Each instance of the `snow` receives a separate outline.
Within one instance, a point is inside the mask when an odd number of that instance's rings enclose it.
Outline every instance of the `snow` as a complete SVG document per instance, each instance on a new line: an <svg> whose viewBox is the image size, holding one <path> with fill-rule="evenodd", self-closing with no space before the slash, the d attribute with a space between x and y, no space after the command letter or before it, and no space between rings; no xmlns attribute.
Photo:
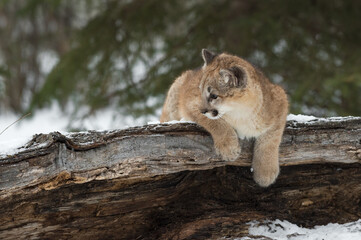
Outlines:
<svg viewBox="0 0 361 240"><path fill-rule="evenodd" d="M171 124L186 123L194 123L196 122L186 120L184 119L180 119L182 120L177 121L179 120L174 120L166 122L163 123L165 124ZM160 121L151 121L146 123L149 125L160 124L161 124Z"/></svg>
<svg viewBox="0 0 361 240"><path fill-rule="evenodd" d="M54 131L65 131L67 123L61 115L59 109L52 108L46 110L38 111L35 116L30 116L23 119L17 123L5 130L0 136L0 155L6 155L13 154L17 152L17 148L21 147L30 140L34 134L41 133L48 133ZM0 131L2 131L21 117L11 114L7 114L0 117Z"/></svg>
<svg viewBox="0 0 361 240"><path fill-rule="evenodd" d="M250 225L249 230L250 237L237 238L233 240L267 239L284 240L361 240L361 219L357 221L344 224L330 223L326 225L320 226L316 226L313 228L306 228L300 227L287 221L282 221L280 220L259 222L255 221L248 223Z"/></svg>
<svg viewBox="0 0 361 240"><path fill-rule="evenodd" d="M304 115L298 114L299 115L289 114L287 117L287 121L291 121L292 120L298 122L302 122L302 123L311 121L316 120L317 120L317 118L313 116Z"/></svg>
<svg viewBox="0 0 361 240"><path fill-rule="evenodd" d="M18 137L6 140L4 139L0 136L0 157L7 155L11 155L14 154L19 151L19 149L29 141L31 140L31 137L24 137L22 138Z"/></svg>
<svg viewBox="0 0 361 240"><path fill-rule="evenodd" d="M3 132L0 136L0 157L14 154L20 151L21 147L31 140L33 135L43 133L45 134L56 131L67 134L69 128L73 129L100 130L125 129L124 128L146 124L148 120L156 121L156 116L145 118L135 118L128 116L122 116L114 117L118 114L115 110L109 109L104 110L86 119L71 119L71 127L69 127L69 122L71 118L67 115L63 113L57 105L53 104L51 108L37 111L13 125L10 125L16 121L22 117L12 114L4 114L0 115L0 133L9 126L10 127Z"/></svg>
<svg viewBox="0 0 361 240"><path fill-rule="evenodd" d="M357 119L360 117L349 116L345 117L336 117L322 118L318 118L313 116L307 115L297 114L299 115L289 114L287 117L287 121L294 121L300 123L311 123L319 121L326 122L326 121L331 122L335 122L344 120Z"/></svg>

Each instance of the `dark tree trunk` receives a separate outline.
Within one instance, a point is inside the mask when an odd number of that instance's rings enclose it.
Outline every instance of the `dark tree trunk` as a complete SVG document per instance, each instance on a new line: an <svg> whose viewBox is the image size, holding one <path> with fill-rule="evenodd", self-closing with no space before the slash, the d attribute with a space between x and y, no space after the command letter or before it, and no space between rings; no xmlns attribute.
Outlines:
<svg viewBox="0 0 361 240"><path fill-rule="evenodd" d="M268 188L261 188L254 183L250 169L250 161L252 154L252 141L242 141L243 149L241 157L236 162L225 162L214 154L211 137L201 128L193 124L153 125L106 132L93 132L64 135L56 132L46 135L38 135L14 156L0 156L0 239L212 239L247 236L248 230L246 223L252 220L281 219L305 226L335 222L343 223L361 218L361 118L343 118L335 120L304 123L288 122L280 151L281 173L275 184Z"/></svg>

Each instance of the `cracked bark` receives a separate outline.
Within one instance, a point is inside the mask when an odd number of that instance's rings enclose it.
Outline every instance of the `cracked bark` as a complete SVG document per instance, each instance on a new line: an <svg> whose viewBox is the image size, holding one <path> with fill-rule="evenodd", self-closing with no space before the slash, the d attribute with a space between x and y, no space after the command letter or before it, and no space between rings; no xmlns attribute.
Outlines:
<svg viewBox="0 0 361 240"><path fill-rule="evenodd" d="M318 121L306 123L288 122L280 149L281 173L275 184L268 188L260 188L254 183L250 169L250 161L252 154L252 141L242 141L242 154L236 162L225 162L214 154L212 139L202 128L194 124L151 125L120 130L101 132L94 131L64 135L57 133L37 135L14 156L0 156L0 239L209 239L248 236L247 222L252 220L277 219L287 220L307 227L332 222L343 223L361 218L361 118L343 118L342 120Z"/></svg>

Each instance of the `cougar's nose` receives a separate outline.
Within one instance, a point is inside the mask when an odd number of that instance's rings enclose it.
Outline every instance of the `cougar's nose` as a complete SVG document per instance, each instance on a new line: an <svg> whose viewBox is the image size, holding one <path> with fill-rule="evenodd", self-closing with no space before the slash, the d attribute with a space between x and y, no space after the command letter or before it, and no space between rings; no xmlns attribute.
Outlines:
<svg viewBox="0 0 361 240"><path fill-rule="evenodd" d="M218 111L216 110L212 110L211 113L212 111L212 116L215 117L218 115Z"/></svg>

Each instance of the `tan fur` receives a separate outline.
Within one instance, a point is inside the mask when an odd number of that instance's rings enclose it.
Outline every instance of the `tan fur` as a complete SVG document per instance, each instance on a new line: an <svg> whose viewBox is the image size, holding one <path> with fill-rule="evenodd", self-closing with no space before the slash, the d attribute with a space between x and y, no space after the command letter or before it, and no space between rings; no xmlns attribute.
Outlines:
<svg viewBox="0 0 361 240"><path fill-rule="evenodd" d="M216 152L226 160L236 160L241 151L238 138L256 138L252 164L254 172L254 179L261 186L266 187L273 183L279 174L278 154L288 110L287 96L282 88L270 82L261 72L246 61L236 56L225 54L216 55L204 49L202 53L205 64L202 69L185 72L175 80L168 93L160 120L162 122L181 119L193 121L204 127L212 135Z"/></svg>

